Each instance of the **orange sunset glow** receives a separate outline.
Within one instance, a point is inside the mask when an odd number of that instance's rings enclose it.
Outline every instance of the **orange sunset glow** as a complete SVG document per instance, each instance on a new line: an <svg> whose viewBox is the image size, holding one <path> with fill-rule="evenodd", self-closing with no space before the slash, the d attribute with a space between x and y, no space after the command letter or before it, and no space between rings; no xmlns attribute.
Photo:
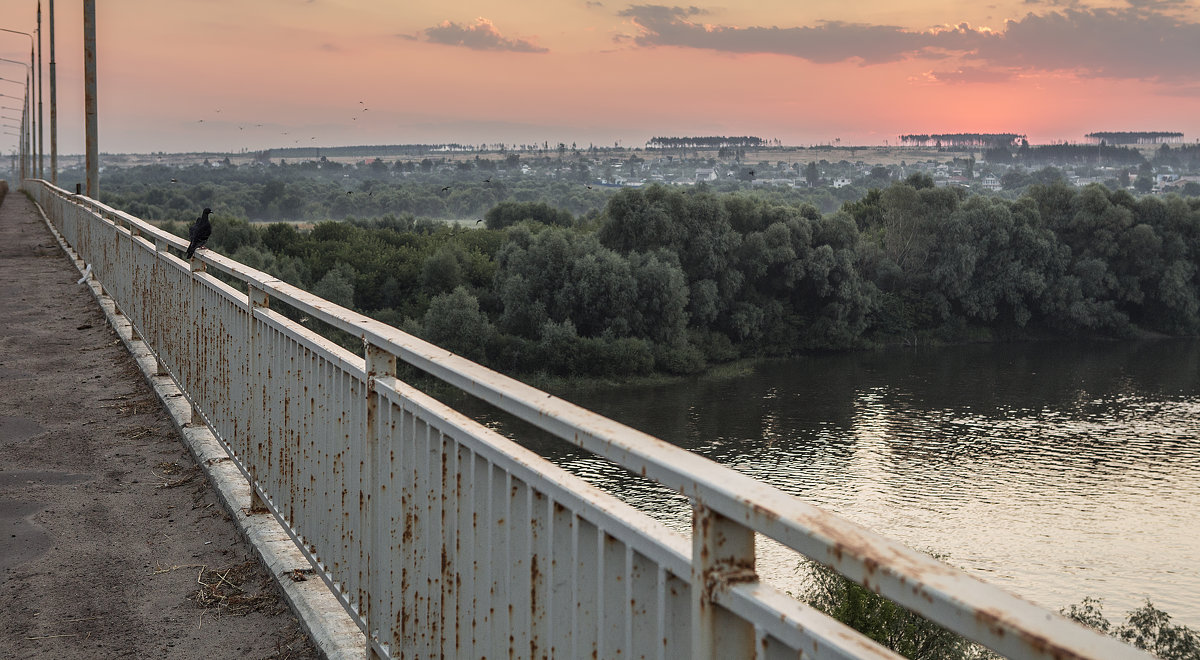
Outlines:
<svg viewBox="0 0 1200 660"><path fill-rule="evenodd" d="M1200 138L1200 4L1170 0L1073 1L1061 0L1003 0L990 4L950 0L832 2L741 1L680 6L588 0L404 2L353 2L349 0L106 0L97 4L99 141L101 152L242 151L276 147L419 143L587 143L641 146L654 135L753 135L793 145L895 143L898 134L929 132L1017 132L1034 142L1081 141L1087 132L1107 130L1182 130L1188 143ZM58 2L55 7L60 153L83 151L82 14L78 2ZM35 0L5 0L0 27L31 33L37 28ZM0 34L0 58L29 61L29 40L22 35ZM43 72L48 85L49 32L48 2L42 1ZM22 66L0 62L0 77L24 79ZM14 151L17 138L7 135L0 148ZM4 94L22 93L9 83Z"/></svg>

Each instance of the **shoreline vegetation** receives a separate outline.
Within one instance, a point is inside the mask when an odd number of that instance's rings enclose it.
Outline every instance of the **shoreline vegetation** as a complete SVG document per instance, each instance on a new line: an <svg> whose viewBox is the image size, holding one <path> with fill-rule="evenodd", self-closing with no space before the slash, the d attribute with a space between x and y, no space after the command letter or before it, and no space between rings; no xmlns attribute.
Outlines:
<svg viewBox="0 0 1200 660"><path fill-rule="evenodd" d="M800 599L902 656L916 660L1000 660L1001 656L908 610L815 562L807 561L796 570L806 572L809 577L805 591L798 595ZM1076 622L1167 660L1197 660L1200 656L1200 631L1173 623L1170 614L1155 607L1148 598L1141 607L1126 614L1126 621L1116 626L1103 615L1103 601L1086 596L1081 602L1062 609L1058 612Z"/></svg>
<svg viewBox="0 0 1200 660"><path fill-rule="evenodd" d="M306 232L284 223L258 224L215 213L211 249L516 377L611 380L696 374L737 361L881 347L1059 338L1115 338L1200 335L1200 198L1139 196L1093 184L1078 190L1059 182L1032 185L1013 201L937 185L918 173L825 214L806 203L780 202L762 194L657 185L613 192L599 211L580 217L542 201L501 201L472 226L450 225L408 216L319 222ZM186 224L167 221L166 229L185 235Z"/></svg>

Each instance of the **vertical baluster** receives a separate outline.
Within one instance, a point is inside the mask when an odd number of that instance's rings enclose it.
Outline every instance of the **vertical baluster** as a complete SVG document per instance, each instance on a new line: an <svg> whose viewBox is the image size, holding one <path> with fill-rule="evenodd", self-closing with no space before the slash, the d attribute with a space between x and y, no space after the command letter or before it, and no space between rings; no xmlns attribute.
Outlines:
<svg viewBox="0 0 1200 660"><path fill-rule="evenodd" d="M250 476L251 494L250 513L265 513L268 509L259 492L262 486L259 476L259 456L256 448L261 447L261 439L264 417L261 412L260 405L263 400L264 377L263 340L261 326L256 317L256 311L260 309L266 312L269 308L269 296L265 291L250 284L247 294L247 326L246 335L249 346L249 368L247 381L248 417L245 421L247 430L247 454L243 458Z"/></svg>
<svg viewBox="0 0 1200 660"><path fill-rule="evenodd" d="M732 583L756 580L754 565L755 560L753 531L721 515L698 502L693 503L692 607L693 657L714 660L737 658L753 658L755 651L755 635L753 625L717 605L713 599L714 593Z"/></svg>
<svg viewBox="0 0 1200 660"><path fill-rule="evenodd" d="M380 657L371 641L378 642L381 637L381 626L387 626L386 622L380 622L372 607L371 592L377 578L374 573L378 571L381 551L377 546L377 534L378 522L376 512L383 509L378 504L377 471L381 462L380 447L379 414L380 397L376 391L377 382L388 379L394 380L396 372L396 357L382 348L366 343L364 352L366 372L365 403L365 427L362 432L362 450L360 456L359 502L360 510L359 526L361 555L360 574L360 590L368 595L359 600L361 609L360 613L367 625L368 639L368 657Z"/></svg>

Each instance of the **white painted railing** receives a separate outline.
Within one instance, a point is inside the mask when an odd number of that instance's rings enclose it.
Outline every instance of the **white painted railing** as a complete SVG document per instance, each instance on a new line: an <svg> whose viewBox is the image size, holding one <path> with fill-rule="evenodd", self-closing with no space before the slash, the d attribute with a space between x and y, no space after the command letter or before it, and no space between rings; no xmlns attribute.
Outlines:
<svg viewBox="0 0 1200 660"><path fill-rule="evenodd" d="M611 421L209 251L190 263L179 257L187 243L117 210L36 180L26 186L151 350L249 479L261 504L284 525L369 638L372 653L395 657L895 658L888 650L758 580L754 568L754 534L759 532L905 606L1010 658L1146 658L1150 657L731 469ZM691 540L395 378L399 359L569 442L687 496L694 506ZM274 300L363 339L364 355L354 355L271 309ZM221 271L247 289L243 293L208 272Z"/></svg>

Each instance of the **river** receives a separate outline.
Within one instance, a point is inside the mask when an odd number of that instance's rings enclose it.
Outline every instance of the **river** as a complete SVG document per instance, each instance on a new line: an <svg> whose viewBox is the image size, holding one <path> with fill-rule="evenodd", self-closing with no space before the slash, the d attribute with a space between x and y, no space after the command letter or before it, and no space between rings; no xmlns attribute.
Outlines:
<svg viewBox="0 0 1200 660"><path fill-rule="evenodd" d="M869 352L772 362L735 376L698 378L671 384L560 392L566 399L725 464L921 551L934 553L978 577L1055 611L1090 596L1103 599L1105 616L1116 624L1148 598L1178 623L1200 629L1200 340L1131 342L1001 344ZM579 451L532 442L544 455L678 529L686 530L690 520L686 501ZM794 554L766 543L760 551L760 573L793 592L802 588Z"/></svg>

